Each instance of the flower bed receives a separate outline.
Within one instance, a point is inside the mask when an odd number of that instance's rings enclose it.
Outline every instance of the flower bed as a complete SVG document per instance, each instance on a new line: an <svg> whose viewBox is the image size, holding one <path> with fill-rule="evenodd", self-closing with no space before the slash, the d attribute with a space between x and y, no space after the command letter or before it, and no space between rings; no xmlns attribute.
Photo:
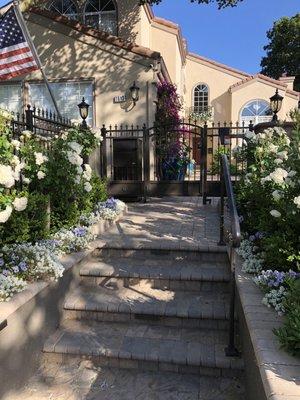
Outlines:
<svg viewBox="0 0 300 400"><path fill-rule="evenodd" d="M290 138L282 128L270 128L256 135L250 131L246 136L247 146L238 156L248 160L247 172L237 186L237 197L241 223L244 234L244 239L238 252L244 260L242 268L244 272L255 274L254 281L264 292L263 303L269 307L274 307L278 313L286 315L286 325L275 332L283 347L294 354L300 354L300 242L299 238L300 228L300 134L299 123L295 122L295 130ZM295 117L299 119L299 114L295 113Z"/></svg>
<svg viewBox="0 0 300 400"><path fill-rule="evenodd" d="M124 203L119 200L111 198L104 202L98 203L95 207L95 211L89 214L88 219L88 226L79 225L70 229L63 228L46 240L41 240L34 244L28 243L9 245L4 246L1 250L0 257L0 301L7 301L16 293L23 291L26 287L27 283L39 280L56 280L63 276L64 267L60 261L58 256L75 252L85 249L95 237L91 232L90 227L100 221L105 220L114 221L123 213L126 207ZM86 221L86 216L82 216L81 221Z"/></svg>
<svg viewBox="0 0 300 400"><path fill-rule="evenodd" d="M74 126L48 139L28 131L16 133L12 130L12 115L0 109L0 238L2 247L0 249L0 301L9 300L14 294L23 290L28 282L40 280L58 280L65 270L57 257L62 254L79 251L87 247L89 242L95 237L89 227L101 220L115 220L125 208L124 203L114 199L107 200L106 184L99 179L86 161L91 153L101 144L100 129L93 130L89 128L82 130L80 126Z"/></svg>

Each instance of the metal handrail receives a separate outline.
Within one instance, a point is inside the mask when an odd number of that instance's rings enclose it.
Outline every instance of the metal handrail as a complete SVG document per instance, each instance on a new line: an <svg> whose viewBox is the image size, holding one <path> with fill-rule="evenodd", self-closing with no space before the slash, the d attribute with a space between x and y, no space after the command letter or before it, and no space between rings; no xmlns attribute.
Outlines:
<svg viewBox="0 0 300 400"><path fill-rule="evenodd" d="M236 205L231 176L228 158L224 153L221 157L221 205L220 238L220 245L225 245L224 230L224 221L225 199L225 194L226 194L230 216L231 236L231 243L233 248L239 248L241 241L241 232L239 218Z"/></svg>
<svg viewBox="0 0 300 400"><path fill-rule="evenodd" d="M229 331L229 338L228 345L225 349L226 356L231 357L236 357L240 355L235 345L235 297L236 293L235 274L235 269L233 259L233 249L239 247L241 242L241 232L239 218L236 205L231 176L228 158L225 154L221 156L220 164L221 162L221 194L220 217L220 238L219 245L226 245L225 238L224 220L225 218L225 196L226 194L230 217L230 236L229 240L230 248L230 262L232 275L231 276L231 288L230 309L229 324L230 322Z"/></svg>

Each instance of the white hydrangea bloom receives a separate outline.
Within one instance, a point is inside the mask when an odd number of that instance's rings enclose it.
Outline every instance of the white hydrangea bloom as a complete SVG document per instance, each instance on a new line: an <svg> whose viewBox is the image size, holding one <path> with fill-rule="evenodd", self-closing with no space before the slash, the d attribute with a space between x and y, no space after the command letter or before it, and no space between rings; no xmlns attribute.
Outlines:
<svg viewBox="0 0 300 400"><path fill-rule="evenodd" d="M84 167L85 170L83 174L83 178L87 181L89 182L91 180L92 174L92 170L89 164L85 164Z"/></svg>
<svg viewBox="0 0 300 400"><path fill-rule="evenodd" d="M73 151L68 151L67 153L67 157L70 163L73 165L81 166L83 164L83 160L82 158L77 152Z"/></svg>
<svg viewBox="0 0 300 400"><path fill-rule="evenodd" d="M272 195L275 201L279 201L281 198L282 197L280 192L277 190L276 190L272 192Z"/></svg>
<svg viewBox="0 0 300 400"><path fill-rule="evenodd" d="M274 182L279 184L284 183L284 181L288 175L288 172L282 168L276 168L274 172L270 173L270 177Z"/></svg>
<svg viewBox="0 0 300 400"><path fill-rule="evenodd" d="M8 205L5 210L1 211L0 212L0 223L6 223L10 217L12 213L13 209L10 205Z"/></svg>
<svg viewBox="0 0 300 400"><path fill-rule="evenodd" d="M22 180L24 184L30 184L31 180L23 175L22 176Z"/></svg>
<svg viewBox="0 0 300 400"><path fill-rule="evenodd" d="M28 130L26 130L22 132L21 138L24 139L30 139L32 136L32 132Z"/></svg>
<svg viewBox="0 0 300 400"><path fill-rule="evenodd" d="M45 178L46 174L42 171L38 171L37 176L38 179L41 180Z"/></svg>
<svg viewBox="0 0 300 400"><path fill-rule="evenodd" d="M300 209L300 196L296 196L298 197L295 197L293 201L294 203L297 207L298 208Z"/></svg>
<svg viewBox="0 0 300 400"><path fill-rule="evenodd" d="M286 151L282 151L277 153L277 157L278 157L283 160L287 160L288 158L288 152Z"/></svg>
<svg viewBox="0 0 300 400"><path fill-rule="evenodd" d="M19 150L21 146L21 142L19 140L13 139L11 142L11 143L14 147L14 148L18 150L18 148Z"/></svg>
<svg viewBox="0 0 300 400"><path fill-rule="evenodd" d="M0 164L0 185L2 185L7 188L9 188L13 187L15 183L15 179L14 179L12 167L7 165Z"/></svg>
<svg viewBox="0 0 300 400"><path fill-rule="evenodd" d="M83 148L83 146L82 146L78 143L74 141L72 142L71 142L68 144L71 149L78 154L81 154L81 152Z"/></svg>
<svg viewBox="0 0 300 400"><path fill-rule="evenodd" d="M278 150L278 146L277 146L272 143L269 145L269 151L273 153L277 153Z"/></svg>
<svg viewBox="0 0 300 400"><path fill-rule="evenodd" d="M48 157L46 157L43 153L39 152L35 152L34 155L35 155L35 159L36 165L40 166L41 165L47 161L48 161Z"/></svg>
<svg viewBox="0 0 300 400"><path fill-rule="evenodd" d="M279 165L283 163L283 160L279 158L278 159L274 159L276 160L274 161L276 165Z"/></svg>
<svg viewBox="0 0 300 400"><path fill-rule="evenodd" d="M92 187L90 183L89 182L85 182L84 187L85 191L89 193L92 189Z"/></svg>
<svg viewBox="0 0 300 400"><path fill-rule="evenodd" d="M27 208L28 200L26 197L23 197L19 198L14 198L16 199L12 203L16 211L20 212L25 210Z"/></svg>
<svg viewBox="0 0 300 400"><path fill-rule="evenodd" d="M279 211L275 210L271 210L270 213L273 217L278 218L280 218L281 217L281 213Z"/></svg>

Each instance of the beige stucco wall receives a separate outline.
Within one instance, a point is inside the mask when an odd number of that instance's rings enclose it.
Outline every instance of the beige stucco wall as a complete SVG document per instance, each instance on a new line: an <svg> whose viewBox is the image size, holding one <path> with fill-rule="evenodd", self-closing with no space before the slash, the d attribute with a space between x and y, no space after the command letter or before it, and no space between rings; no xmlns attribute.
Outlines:
<svg viewBox="0 0 300 400"><path fill-rule="evenodd" d="M151 49L160 52L164 60L172 81L178 88L180 95L184 94L181 92L182 84L182 75L183 63L178 42L178 38L174 29L162 26L156 23L153 23L151 29Z"/></svg>
<svg viewBox="0 0 300 400"><path fill-rule="evenodd" d="M149 67L152 59L147 59L111 45L92 37L81 34L61 24L51 22L49 26L49 21L42 17L33 15L30 21L29 28L42 62L46 68L48 79L54 79L79 80L83 78L94 80L95 108L95 123L97 127L103 124L140 124L147 123L147 117L152 123L153 117L153 102L155 93L151 89L151 83L153 79L153 74ZM124 94L132 84L135 80L140 88L140 99L134 108L130 103L126 109L126 104L113 104L113 97ZM25 77L29 80L42 78L38 72ZM47 27L43 26L46 22L48 23Z"/></svg>
<svg viewBox="0 0 300 400"><path fill-rule="evenodd" d="M252 81L238 88L233 89L231 96L232 111L231 116L232 120L239 120L241 110L249 101L257 99L261 99L269 102L270 97L274 95L276 88L276 86L258 80L256 81ZM279 94L284 97L283 104L281 111L278 113L278 117L282 120L290 120L289 116L287 115L289 111L297 106L298 101L297 99L286 94L284 87L283 89L279 90Z"/></svg>
<svg viewBox="0 0 300 400"><path fill-rule="evenodd" d="M195 87L199 84L204 83L208 85L209 91L209 103L214 109L214 118L215 122L221 121L222 122L231 120L231 100L228 88L232 85L242 80L242 77L233 72L222 70L219 68L208 63L202 62L190 56L187 57L186 72L186 105L188 108L193 106L193 92Z"/></svg>

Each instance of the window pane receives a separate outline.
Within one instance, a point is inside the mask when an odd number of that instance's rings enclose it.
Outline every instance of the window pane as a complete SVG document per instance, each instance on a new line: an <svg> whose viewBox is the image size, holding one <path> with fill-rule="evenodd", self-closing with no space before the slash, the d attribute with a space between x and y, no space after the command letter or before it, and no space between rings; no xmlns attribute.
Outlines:
<svg viewBox="0 0 300 400"><path fill-rule="evenodd" d="M208 86L204 84L199 84L194 90L194 112L199 113L203 112L208 110Z"/></svg>
<svg viewBox="0 0 300 400"><path fill-rule="evenodd" d="M85 24L112 34L115 35L117 34L117 13L114 2L113 0L88 0L85 7L84 14L84 18Z"/></svg>
<svg viewBox="0 0 300 400"><path fill-rule="evenodd" d="M93 124L93 85L89 82L66 82L64 83L50 83L52 89L60 111L63 116L68 118L77 120L80 119L78 105L84 96L86 101L90 106L87 122L91 127ZM31 103L38 108L45 108L53 111L54 107L52 103L51 98L45 85L43 84L30 84L30 95Z"/></svg>
<svg viewBox="0 0 300 400"><path fill-rule="evenodd" d="M21 112L22 107L21 86L22 85L0 85L0 108L2 109L6 109L12 112Z"/></svg>
<svg viewBox="0 0 300 400"><path fill-rule="evenodd" d="M47 7L50 11L53 11L59 13L68 17L72 19L77 19L77 9L75 3L71 0L55 0L51 2L50 2Z"/></svg>

